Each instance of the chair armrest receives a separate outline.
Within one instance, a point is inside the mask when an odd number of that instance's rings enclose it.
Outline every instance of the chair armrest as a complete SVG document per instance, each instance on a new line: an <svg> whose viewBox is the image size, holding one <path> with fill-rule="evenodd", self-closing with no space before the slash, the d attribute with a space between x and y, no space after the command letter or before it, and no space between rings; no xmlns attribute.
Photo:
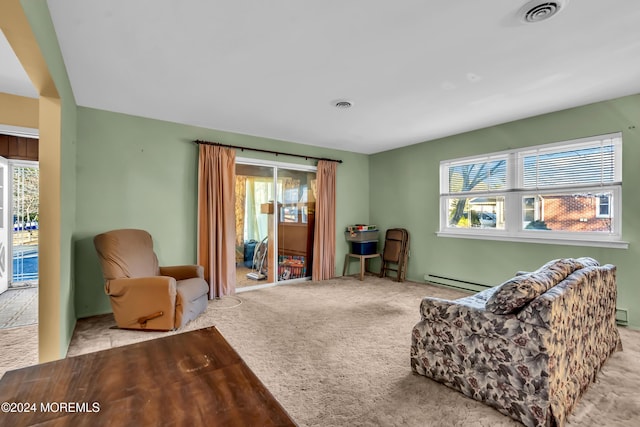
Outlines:
<svg viewBox="0 0 640 427"><path fill-rule="evenodd" d="M168 296L172 295L175 301L176 287L176 279L166 276L150 276L152 277L132 278L124 278L108 280L105 284L105 291L109 296L116 297L122 297L128 295L148 295L149 292L161 292L165 290Z"/></svg>
<svg viewBox="0 0 640 427"><path fill-rule="evenodd" d="M161 330L171 330L175 328L175 309L177 294L176 279L166 276L153 276L154 277L112 279L106 282L105 290L110 297L113 313L118 327L123 328Z"/></svg>
<svg viewBox="0 0 640 427"><path fill-rule="evenodd" d="M169 276L174 278L179 281L192 278L204 278L204 267L197 265L183 265L179 266L172 266L160 267L160 274L164 276Z"/></svg>

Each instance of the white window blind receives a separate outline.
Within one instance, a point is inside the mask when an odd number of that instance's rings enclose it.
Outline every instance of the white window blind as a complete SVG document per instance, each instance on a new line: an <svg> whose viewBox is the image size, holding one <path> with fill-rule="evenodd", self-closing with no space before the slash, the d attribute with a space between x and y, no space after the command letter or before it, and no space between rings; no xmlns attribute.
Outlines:
<svg viewBox="0 0 640 427"><path fill-rule="evenodd" d="M550 147L544 147L519 153L519 157L522 173L521 189L542 189L616 184L622 181L619 172L620 168L616 168L616 155L621 145L621 137L609 137L598 140Z"/></svg>
<svg viewBox="0 0 640 427"><path fill-rule="evenodd" d="M448 193L460 193L476 191L497 191L507 189L507 176L506 159L498 159L500 160L480 161L455 165L451 165L448 169L449 180Z"/></svg>

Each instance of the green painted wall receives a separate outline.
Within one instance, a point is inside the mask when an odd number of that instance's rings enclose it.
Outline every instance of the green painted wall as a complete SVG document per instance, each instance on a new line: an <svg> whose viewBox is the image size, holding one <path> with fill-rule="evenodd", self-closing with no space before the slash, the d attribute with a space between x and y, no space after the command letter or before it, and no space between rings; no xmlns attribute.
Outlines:
<svg viewBox="0 0 640 427"><path fill-rule="evenodd" d="M344 163L338 167L337 186L337 237L336 274L341 273L344 257L348 247L342 233L345 225L369 221L369 158L365 155L326 149L154 120L80 107L78 111L77 130L77 192L76 227L74 236L75 258L75 307L78 318L111 311L108 298L104 293L102 276L92 240L95 235L110 229L130 227L147 229L152 235L161 265L194 263L196 259L197 145L191 142L196 139L323 157L342 159ZM303 159L244 151L237 154L242 157L259 158L299 164L315 164Z"/></svg>
<svg viewBox="0 0 640 427"><path fill-rule="evenodd" d="M512 276L516 270L531 270L551 259L565 257L592 256L602 263L612 263L618 267L618 307L628 309L630 326L640 328L640 293L637 288L640 273L640 193L636 187L640 182L640 170L637 161L640 157L640 94L526 119L372 155L370 159L371 221L383 229L394 227L406 227L411 233L411 254L407 274L408 279L423 282L425 272L490 285L497 285ZM435 233L439 227L439 162L443 160L596 135L622 130L623 136L623 227L623 239L629 242L629 250L477 240L437 237Z"/></svg>
<svg viewBox="0 0 640 427"><path fill-rule="evenodd" d="M60 324L59 357L65 357L75 327L76 317L74 306L74 284L73 269L74 259L72 253L72 240L75 224L76 194L76 125L77 113L75 100L71 87L48 8L45 0L23 0L22 4L59 95L61 108L60 177L61 198L60 203L60 234L59 251L61 264L59 281L60 303L59 301ZM39 318L39 322L47 322L49 319Z"/></svg>

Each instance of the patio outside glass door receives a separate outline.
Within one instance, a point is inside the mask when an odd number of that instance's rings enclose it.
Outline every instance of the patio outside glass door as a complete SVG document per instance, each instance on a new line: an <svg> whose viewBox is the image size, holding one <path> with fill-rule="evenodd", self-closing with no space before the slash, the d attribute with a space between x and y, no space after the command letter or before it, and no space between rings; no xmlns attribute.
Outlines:
<svg viewBox="0 0 640 427"><path fill-rule="evenodd" d="M273 251L273 228L269 223L272 219L273 202L275 198L274 178L275 172L274 167L268 166L248 164L236 164L236 273L237 277L236 288L268 283L272 283L274 279L273 266L269 262L269 250Z"/></svg>

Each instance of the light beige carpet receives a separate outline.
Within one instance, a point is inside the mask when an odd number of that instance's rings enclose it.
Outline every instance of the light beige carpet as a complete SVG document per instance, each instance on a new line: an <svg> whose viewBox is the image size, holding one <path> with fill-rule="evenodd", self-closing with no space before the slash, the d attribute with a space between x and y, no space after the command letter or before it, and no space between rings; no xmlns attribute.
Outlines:
<svg viewBox="0 0 640 427"><path fill-rule="evenodd" d="M302 426L514 426L519 424L491 408L424 377L412 374L409 363L411 327L419 320L419 302L424 295L454 298L466 295L462 292L416 283L397 283L390 280L367 276L364 283L352 278L341 278L320 283L308 282L252 291L210 302L207 312L180 332L215 325L296 421ZM640 332L620 328L625 350L613 355L569 418L569 426L637 426L640 419ZM149 333L109 329L114 323L111 315L79 320L69 351L69 356L167 335L167 333Z"/></svg>

